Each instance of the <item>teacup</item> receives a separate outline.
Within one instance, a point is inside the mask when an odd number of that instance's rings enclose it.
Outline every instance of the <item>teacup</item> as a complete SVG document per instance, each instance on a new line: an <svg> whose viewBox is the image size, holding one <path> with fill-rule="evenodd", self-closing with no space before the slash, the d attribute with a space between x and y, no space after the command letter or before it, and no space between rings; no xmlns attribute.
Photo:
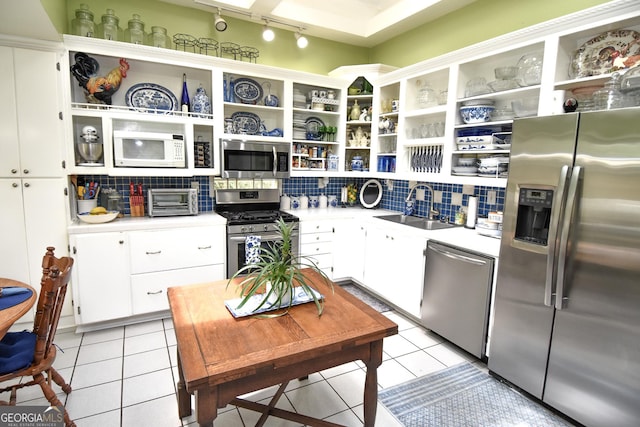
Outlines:
<svg viewBox="0 0 640 427"><path fill-rule="evenodd" d="M319 97L322 98L327 98L327 91L325 90L319 90Z"/></svg>
<svg viewBox="0 0 640 427"><path fill-rule="evenodd" d="M348 90L348 94L351 95L358 95L361 93L361 89L359 88L353 87L349 87Z"/></svg>

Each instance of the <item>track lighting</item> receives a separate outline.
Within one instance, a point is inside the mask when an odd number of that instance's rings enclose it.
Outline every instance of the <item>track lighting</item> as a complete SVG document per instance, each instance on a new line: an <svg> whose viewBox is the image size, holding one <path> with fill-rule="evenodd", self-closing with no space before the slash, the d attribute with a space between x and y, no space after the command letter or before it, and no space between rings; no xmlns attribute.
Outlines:
<svg viewBox="0 0 640 427"><path fill-rule="evenodd" d="M214 20L214 24L217 31L222 32L226 30L227 29L227 25L226 21L222 18L220 9L218 7L218 11L215 16Z"/></svg>
<svg viewBox="0 0 640 427"><path fill-rule="evenodd" d="M300 48L306 48L308 45L308 41L306 37L302 35L301 34L300 30L295 33L295 37L297 41L297 46Z"/></svg>
<svg viewBox="0 0 640 427"><path fill-rule="evenodd" d="M264 40L269 42L274 40L275 36L275 34L273 30L269 27L268 22L269 21L264 21L267 23L265 23L262 35Z"/></svg>

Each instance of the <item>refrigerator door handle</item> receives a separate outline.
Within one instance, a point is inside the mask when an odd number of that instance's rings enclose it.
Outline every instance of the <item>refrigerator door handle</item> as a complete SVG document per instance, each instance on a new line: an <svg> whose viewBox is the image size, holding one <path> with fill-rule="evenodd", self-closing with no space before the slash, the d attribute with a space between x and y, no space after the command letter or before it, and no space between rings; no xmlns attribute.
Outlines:
<svg viewBox="0 0 640 427"><path fill-rule="evenodd" d="M545 285L544 292L544 304L550 307L553 305L552 300L555 280L554 274L557 234L559 228L562 206L564 200L570 165L564 165L561 169L556 192L555 193L552 208L548 240L548 248Z"/></svg>
<svg viewBox="0 0 640 427"><path fill-rule="evenodd" d="M555 306L558 311L563 308L565 273L565 269L571 223L573 217L576 204L577 193L578 187L582 172L582 167L575 165L571 175L567 198L567 203L564 215L559 246L557 280Z"/></svg>

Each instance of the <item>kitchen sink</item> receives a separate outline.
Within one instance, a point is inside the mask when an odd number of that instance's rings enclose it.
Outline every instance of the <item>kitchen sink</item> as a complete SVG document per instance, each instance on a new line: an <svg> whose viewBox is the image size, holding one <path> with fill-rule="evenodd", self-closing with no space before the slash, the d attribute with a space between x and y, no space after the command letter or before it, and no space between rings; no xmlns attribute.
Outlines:
<svg viewBox="0 0 640 427"><path fill-rule="evenodd" d="M400 214L391 214L389 215L377 216L377 218L393 222L427 230L433 230L444 229L454 227L454 225L436 220L430 220L430 219L413 216L408 216Z"/></svg>

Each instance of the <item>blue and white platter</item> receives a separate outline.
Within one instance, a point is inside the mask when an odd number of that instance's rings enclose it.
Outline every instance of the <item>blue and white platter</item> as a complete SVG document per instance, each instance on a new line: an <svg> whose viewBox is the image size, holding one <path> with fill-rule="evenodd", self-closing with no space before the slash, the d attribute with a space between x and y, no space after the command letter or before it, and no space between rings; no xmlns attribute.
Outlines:
<svg viewBox="0 0 640 427"><path fill-rule="evenodd" d="M261 101L263 94L263 90L260 84L254 80L249 78L237 78L234 82L234 94L236 99L242 103L249 104L257 104L260 99Z"/></svg>
<svg viewBox="0 0 640 427"><path fill-rule="evenodd" d="M253 113L249 112L241 112L234 112L231 116L235 133L241 134L254 135L259 134L260 130L261 120L259 116Z"/></svg>
<svg viewBox="0 0 640 427"><path fill-rule="evenodd" d="M305 122L306 132L306 140L313 140L318 141L322 139L322 135L320 132L320 127L325 126L324 122L320 119L316 117L308 117Z"/></svg>
<svg viewBox="0 0 640 427"><path fill-rule="evenodd" d="M246 304L239 308L238 308L243 298L238 298L227 300L225 301L225 305L234 318L243 317L267 312L280 309L281 308L288 308L288 304L283 307L277 306L268 301L263 302L265 297L264 294L256 294L249 298ZM315 301L314 300L313 296L308 294L302 287L294 287L294 297L291 302L291 306L294 306L307 303ZM320 300L324 298L323 295L314 289L312 289L316 299Z"/></svg>
<svg viewBox="0 0 640 427"><path fill-rule="evenodd" d="M137 110L147 112L153 112L163 114L176 110L178 103L177 99L173 93L165 87L151 83L138 83L129 88L125 96L125 101L128 106Z"/></svg>

